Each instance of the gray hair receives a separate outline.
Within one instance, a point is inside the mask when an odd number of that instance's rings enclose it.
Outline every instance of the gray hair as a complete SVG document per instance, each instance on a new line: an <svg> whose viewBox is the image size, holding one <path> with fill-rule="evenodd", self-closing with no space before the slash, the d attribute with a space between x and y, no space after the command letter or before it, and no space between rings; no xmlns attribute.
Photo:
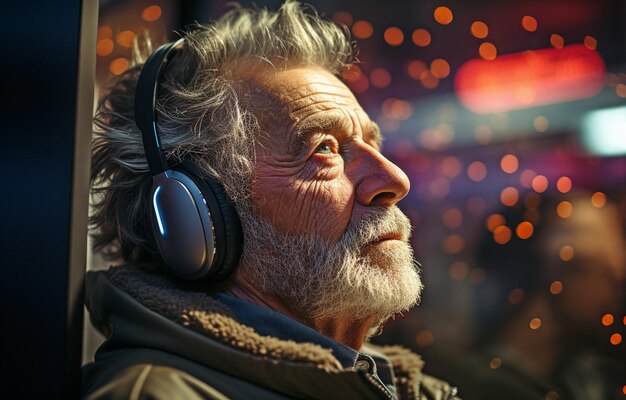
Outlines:
<svg viewBox="0 0 626 400"><path fill-rule="evenodd" d="M355 61L356 49L345 28L323 18L292 0L287 0L277 12L239 8L230 11L210 26L197 26L185 35L185 44L168 65L157 101L162 145L170 166L185 159L192 161L202 174L221 182L237 210L244 218L250 211L250 197L255 141L260 133L259 124L240 97L246 85L239 85L234 70L255 60L285 68L303 65L315 65L337 74ZM134 91L143 60L152 49L149 40L136 54L136 64L121 75L100 101L96 115L92 155L92 212L90 219L95 251L99 251L109 258L144 264L162 264L153 236L146 197L152 183L139 131L134 122Z"/></svg>

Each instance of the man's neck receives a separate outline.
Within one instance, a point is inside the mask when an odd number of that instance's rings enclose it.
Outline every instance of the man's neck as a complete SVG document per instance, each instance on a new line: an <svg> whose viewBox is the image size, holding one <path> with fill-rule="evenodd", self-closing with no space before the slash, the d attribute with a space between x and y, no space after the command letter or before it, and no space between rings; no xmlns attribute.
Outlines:
<svg viewBox="0 0 626 400"><path fill-rule="evenodd" d="M262 292L249 283L246 278L236 272L228 279L215 287L219 291L260 306L268 308L286 315L306 325L339 343L346 345L360 352L368 333L375 320L374 316L363 320L355 320L352 318L339 316L326 319L317 319L299 315L302 314L293 310L282 299L268 295Z"/></svg>

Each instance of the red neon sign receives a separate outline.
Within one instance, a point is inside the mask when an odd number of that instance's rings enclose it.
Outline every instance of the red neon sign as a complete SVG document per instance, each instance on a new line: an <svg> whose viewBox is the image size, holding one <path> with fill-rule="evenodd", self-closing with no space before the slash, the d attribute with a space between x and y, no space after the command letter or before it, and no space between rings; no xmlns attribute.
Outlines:
<svg viewBox="0 0 626 400"><path fill-rule="evenodd" d="M479 59L471 60L462 65L456 73L454 82L456 95L464 106L475 113L492 113L580 99L593 96L601 90L604 83L605 65L599 53L582 45L572 45L557 49L543 49L501 56L491 61Z"/></svg>

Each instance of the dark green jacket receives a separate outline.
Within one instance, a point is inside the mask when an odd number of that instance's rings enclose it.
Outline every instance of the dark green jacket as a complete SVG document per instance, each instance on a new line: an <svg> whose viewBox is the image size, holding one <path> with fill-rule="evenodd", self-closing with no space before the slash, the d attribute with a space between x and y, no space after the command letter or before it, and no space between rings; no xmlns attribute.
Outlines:
<svg viewBox="0 0 626 400"><path fill-rule="evenodd" d="M95 361L83 368L83 397L90 399L396 399L453 399L456 390L445 383L421 373L422 361L418 356L400 347L370 349L376 354L385 353L393 365L393 380L398 396L384 386L371 369L344 368L329 349L313 343L301 343L258 334L253 327L246 326L237 321L230 310L200 289L131 267L114 267L107 272L89 273L87 279L87 304L95 326L108 337L96 354Z"/></svg>

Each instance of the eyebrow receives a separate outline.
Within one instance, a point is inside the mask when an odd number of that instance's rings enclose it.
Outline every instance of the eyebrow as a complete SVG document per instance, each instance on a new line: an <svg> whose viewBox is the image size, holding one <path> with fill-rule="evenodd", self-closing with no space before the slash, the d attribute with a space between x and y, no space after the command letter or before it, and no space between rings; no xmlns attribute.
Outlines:
<svg viewBox="0 0 626 400"><path fill-rule="evenodd" d="M312 135L321 131L331 131L331 130L344 128L348 125L347 121L342 118L335 116L330 117L320 118L311 118L301 124L295 133L299 142L304 141ZM366 142L373 142L380 148L384 139L378 124L372 121L371 121L364 127L363 136L363 140Z"/></svg>

